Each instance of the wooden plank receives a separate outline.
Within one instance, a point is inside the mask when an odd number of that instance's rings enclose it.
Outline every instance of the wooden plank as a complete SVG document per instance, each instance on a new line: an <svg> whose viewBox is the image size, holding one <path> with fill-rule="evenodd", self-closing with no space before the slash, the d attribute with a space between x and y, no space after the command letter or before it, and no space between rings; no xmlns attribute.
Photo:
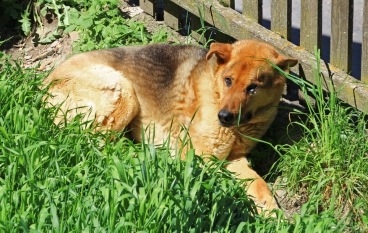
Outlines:
<svg viewBox="0 0 368 233"><path fill-rule="evenodd" d="M157 9L157 0L139 0L139 4L140 8L141 8L148 14L152 16L156 19Z"/></svg>
<svg viewBox="0 0 368 233"><path fill-rule="evenodd" d="M251 19L256 22L260 24L262 23L262 16L263 16L262 12L262 8L263 0L244 0L242 1L243 5L243 14Z"/></svg>
<svg viewBox="0 0 368 233"><path fill-rule="evenodd" d="M368 0L365 0L363 12L363 29L362 48L362 55L361 74L361 81L363 81L367 83L368 85Z"/></svg>
<svg viewBox="0 0 368 233"><path fill-rule="evenodd" d="M298 74L304 74L306 79L311 82L315 83L313 74L314 70L313 64L315 64L316 59L310 52L298 46L297 46L282 38L277 34L270 31L241 14L229 8L224 7L216 1L209 3L205 3L205 20L210 24L217 27L225 33L238 40L245 39L258 39L269 43L278 49L283 54L286 56L293 57L299 60L299 67L295 67L292 71ZM368 113L368 86L343 72L343 71L335 67L326 65L322 60L321 63L321 72L327 79L332 72L332 79L335 86L336 90L341 90L339 93L339 98L349 104L359 109ZM195 5L203 1L198 0L171 0L195 15L198 11Z"/></svg>
<svg viewBox="0 0 368 233"><path fill-rule="evenodd" d="M231 9L235 9L235 0L219 0L220 4L221 4L226 7L230 7Z"/></svg>
<svg viewBox="0 0 368 233"><path fill-rule="evenodd" d="M330 63L346 72L351 72L352 52L352 45L353 13L353 0L345 0L343 1L332 1L331 12L331 36Z"/></svg>
<svg viewBox="0 0 368 233"><path fill-rule="evenodd" d="M179 25L182 15L182 9L176 4L171 1L165 1L164 4L164 21L166 25L174 29L175 30L179 30Z"/></svg>
<svg viewBox="0 0 368 233"><path fill-rule="evenodd" d="M322 28L322 0L301 0L301 20L300 30L301 28L300 35L300 46L313 53L314 53L314 46L317 46L317 48L321 48Z"/></svg>
<svg viewBox="0 0 368 233"><path fill-rule="evenodd" d="M282 37L288 40L290 40L291 36L291 17L292 1L290 0L272 0L271 3L271 30L274 32L278 33Z"/></svg>

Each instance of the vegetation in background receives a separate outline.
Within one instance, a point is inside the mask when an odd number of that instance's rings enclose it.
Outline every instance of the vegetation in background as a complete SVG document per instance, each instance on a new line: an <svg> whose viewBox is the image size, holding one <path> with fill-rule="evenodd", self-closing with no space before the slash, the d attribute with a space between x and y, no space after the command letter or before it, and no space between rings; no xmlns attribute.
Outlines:
<svg viewBox="0 0 368 233"><path fill-rule="evenodd" d="M144 23L136 22L125 19L120 16L120 11L118 8L119 1L115 0L101 2L97 1L91 1L89 7L84 11L79 11L76 9L69 10L68 17L68 26L65 28L64 33L68 33L75 30L79 32L80 35L78 43L74 46L74 52L82 52L104 48L117 47L126 45L143 44L165 42L167 39L168 34L164 31L158 31L152 35L146 32Z"/></svg>
<svg viewBox="0 0 368 233"><path fill-rule="evenodd" d="M4 0L0 1L0 9L2 9L2 11L0 15L0 28L9 27L15 28L19 28L21 24L23 15L28 20L30 12L29 11L29 7L27 12L22 12L27 8L27 4L26 1L8 0ZM31 31L30 30L31 23L25 23L24 27L28 27L24 29L27 31Z"/></svg>
<svg viewBox="0 0 368 233"><path fill-rule="evenodd" d="M126 45L163 42L168 39L166 31L158 31L152 35L147 33L143 23L128 20L121 17L119 7L121 3L117 0L97 0L93 1L67 0L26 0L22 1L5 1L0 4L5 9L3 17L4 19L3 26L14 27L19 27L27 37L31 32L31 25L37 25L42 29L44 21L48 14L52 14L58 18L58 27L51 35L36 42L39 43L49 43L65 34L75 31L79 32L79 41L75 45L74 52L83 52L97 49L115 47ZM18 11L22 12L20 15Z"/></svg>
<svg viewBox="0 0 368 233"><path fill-rule="evenodd" d="M67 19L68 11L72 5L73 8L82 9L79 7L83 1L59 0L4 0L0 2L0 8L4 10L0 16L0 27L6 27L15 28L19 30L23 35L27 36L31 33L32 25L39 26L42 30L43 24L41 18L47 16L45 15L49 12L56 15L60 19L59 26L61 29L67 23ZM59 36L60 34L56 31L54 36Z"/></svg>

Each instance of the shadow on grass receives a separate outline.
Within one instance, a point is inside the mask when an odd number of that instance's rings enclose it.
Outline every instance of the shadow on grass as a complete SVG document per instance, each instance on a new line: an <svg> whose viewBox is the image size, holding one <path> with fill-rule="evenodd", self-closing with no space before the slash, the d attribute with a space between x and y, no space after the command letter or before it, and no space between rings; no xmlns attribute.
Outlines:
<svg viewBox="0 0 368 233"><path fill-rule="evenodd" d="M299 104L299 101L291 101L290 95L285 97L287 98L283 98L278 108L278 112L276 116L274 121L262 139L263 140L270 143L274 146L282 144L289 144L291 145L295 142L299 141L303 136L303 132L299 125L293 124L291 122L303 122L304 120L300 114L294 114L294 108L305 113L306 109L303 106ZM251 153L248 158L256 172L262 176L262 177L266 176L266 182L274 182L280 174L276 173L273 168L277 166L277 162L280 157L278 153L269 145L262 143L258 143L255 149Z"/></svg>

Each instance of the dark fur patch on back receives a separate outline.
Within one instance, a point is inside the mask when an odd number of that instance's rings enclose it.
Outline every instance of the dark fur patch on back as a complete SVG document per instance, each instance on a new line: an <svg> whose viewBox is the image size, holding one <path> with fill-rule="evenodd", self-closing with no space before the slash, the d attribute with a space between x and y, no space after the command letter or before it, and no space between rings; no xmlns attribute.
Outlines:
<svg viewBox="0 0 368 233"><path fill-rule="evenodd" d="M164 97L168 97L176 93L172 93L174 80L179 66L188 59L198 62L201 60L205 61L207 50L199 47L186 45L153 44L148 46L113 49L108 50L110 51L114 61L112 65L115 69L120 70L132 80L136 91L142 91L155 98L155 102L160 102ZM192 72L191 70L187 70L188 74ZM201 61L200 65L204 65Z"/></svg>
<svg viewBox="0 0 368 233"><path fill-rule="evenodd" d="M138 71L140 76L146 77L145 80L150 86L149 91L151 96L155 96L157 101L162 100L165 96L167 97L177 95L176 90L172 94L174 80L179 67L185 60L192 59L197 61L205 58L207 51L201 48L192 46L182 45L172 46L174 45L161 44L163 45L156 45L145 47L135 54L134 59L136 64L140 63L143 64ZM192 72L191 70L187 70L188 74Z"/></svg>
<svg viewBox="0 0 368 233"><path fill-rule="evenodd" d="M164 44L155 45L144 47L134 56L135 62L143 62L144 66L146 69L146 73L151 75L154 81L158 83L171 83L175 76L178 66L188 59L198 60L204 58L207 52L206 50L201 48L192 46L184 45L176 45L176 46ZM197 56L200 55L200 57Z"/></svg>
<svg viewBox="0 0 368 233"><path fill-rule="evenodd" d="M124 63L129 67L135 67L134 72L136 76L143 77L144 82L153 82L163 88L169 88L172 83L173 83L178 66L188 59L200 60L205 58L207 50L199 47L184 45L153 44L148 46L136 47L132 51L128 48L125 50L124 48L110 49L109 51L113 53L114 60L118 60L119 67L118 70L124 70ZM138 79L133 81L139 81Z"/></svg>
<svg viewBox="0 0 368 233"><path fill-rule="evenodd" d="M175 75L177 69L181 62L178 56L178 51L174 52L173 46L167 45L157 45L153 46L144 47L135 54L133 58L135 64L141 64L137 66L140 68L136 71L139 72L141 77L147 77L149 81L154 83L159 88L162 90L170 87L173 82ZM176 48L180 51L180 47Z"/></svg>
<svg viewBox="0 0 368 233"><path fill-rule="evenodd" d="M124 62L125 58L127 58L127 54L125 50L121 48L114 48L106 50L110 52L114 55L112 57L116 60L121 61L119 62Z"/></svg>

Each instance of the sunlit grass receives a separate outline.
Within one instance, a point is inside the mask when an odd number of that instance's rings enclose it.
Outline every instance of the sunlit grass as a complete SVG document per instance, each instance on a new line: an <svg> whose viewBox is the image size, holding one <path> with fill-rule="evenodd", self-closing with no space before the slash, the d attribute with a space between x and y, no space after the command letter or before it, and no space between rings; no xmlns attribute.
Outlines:
<svg viewBox="0 0 368 233"><path fill-rule="evenodd" d="M285 145L279 150L282 151L278 170L282 172L282 176L288 181L287 186L292 193L297 193L302 188L308 191L309 207L318 213L322 211L330 211L338 218L344 218L359 229L364 231L368 230L368 175L368 134L367 115L349 106L343 104L337 97L340 90L335 90L329 77L324 77L320 71L319 52L316 51L317 62L314 67L315 86L292 75L287 75L290 79L299 85L305 96L308 112L295 111L294 114L299 114L304 120L293 122L290 127L299 126L304 132L300 141L296 141L291 145ZM309 95L315 100L315 104L311 103ZM323 86L327 87L329 93L323 90Z"/></svg>
<svg viewBox="0 0 368 233"><path fill-rule="evenodd" d="M111 135L94 133L77 120L72 121L61 128L53 124L54 108L46 109L41 101L44 91L38 90L44 75L35 75L33 70L22 70L6 64L3 70L0 83L1 94L0 137L0 207L1 211L0 226L6 232L26 231L33 229L43 232L49 230L58 232L83 231L117 231L121 232L154 231L158 232L174 230L200 232L204 229L230 230L240 222L249 220L254 209L246 196L243 188L222 167L219 161L207 166L194 154L194 150L189 151L185 162L172 158L166 145L156 148L151 145L135 144L122 136L114 135L122 138L114 143L107 140Z"/></svg>
<svg viewBox="0 0 368 233"><path fill-rule="evenodd" d="M34 69L22 70L19 65L12 65L5 55L1 54L0 101L0 230L6 232L240 232L342 232L344 228L343 222L338 222L330 212L324 212L318 215L308 209L289 220L284 218L282 212L278 211L276 218L266 218L255 214L255 206L246 195L243 184L233 178L229 172L223 168L224 162L216 160L205 164L201 158L195 155L195 148L189 150L185 161L181 161L172 151L176 151L180 154L180 148L173 150L166 145L154 146L148 142L136 144L124 137L124 133L94 133L93 128L88 127L77 118L61 127L53 123L57 107L47 108L42 100L46 90L39 89L46 74L36 74ZM110 141L112 135L115 139Z"/></svg>

